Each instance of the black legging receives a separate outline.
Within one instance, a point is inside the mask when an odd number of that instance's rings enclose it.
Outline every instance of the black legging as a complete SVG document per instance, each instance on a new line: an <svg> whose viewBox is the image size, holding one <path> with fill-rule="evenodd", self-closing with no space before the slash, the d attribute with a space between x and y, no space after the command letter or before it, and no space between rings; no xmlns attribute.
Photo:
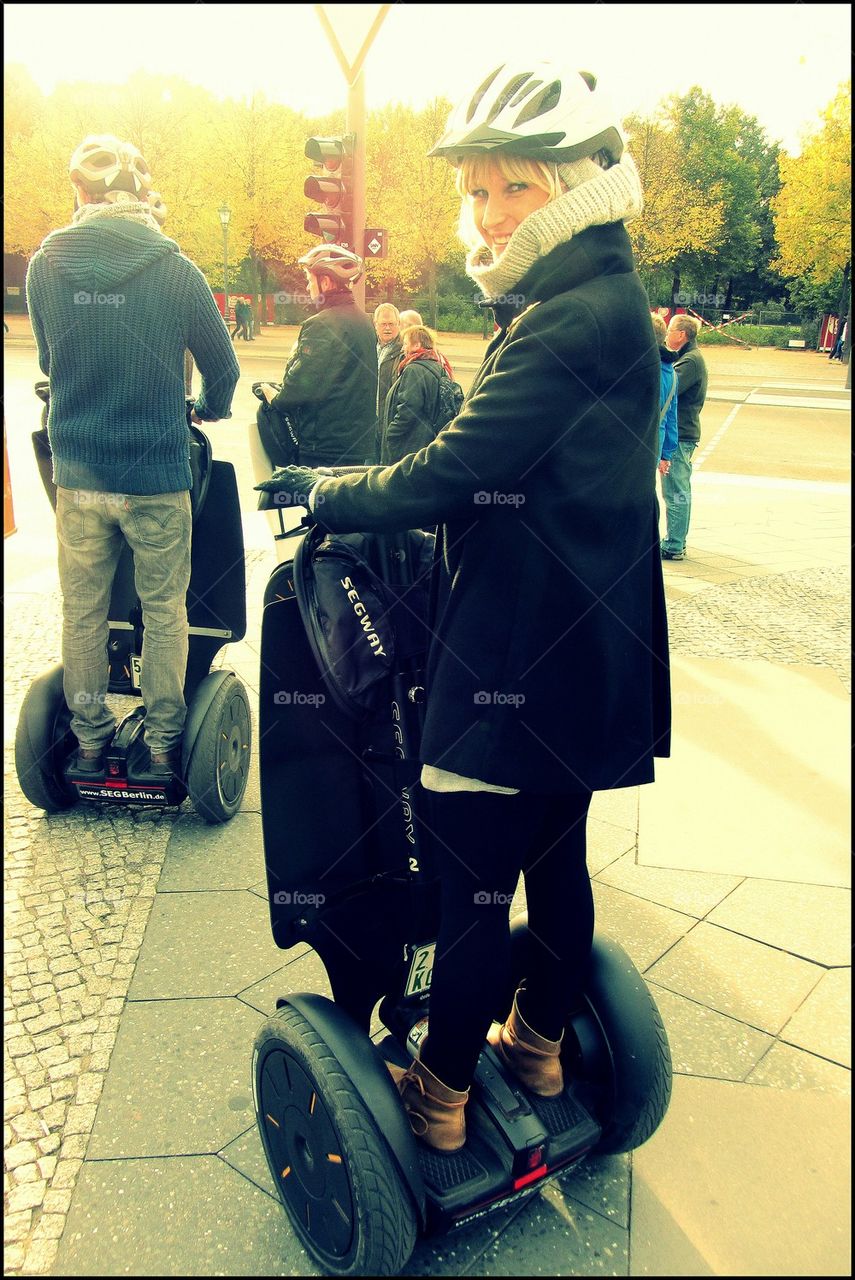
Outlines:
<svg viewBox="0 0 855 1280"><path fill-rule="evenodd" d="M520 1013L531 1028L546 1039L557 1040L584 987L593 934L594 904L586 860L586 822L591 793L561 796L508 795L481 792L433 794L431 826L437 838L442 909L431 987L429 1036L424 1053L425 1064L445 1084L460 1091L469 1085L492 1018L509 1013L499 1009L510 988L509 910L520 872L524 872L530 937L525 989L519 1000Z"/></svg>

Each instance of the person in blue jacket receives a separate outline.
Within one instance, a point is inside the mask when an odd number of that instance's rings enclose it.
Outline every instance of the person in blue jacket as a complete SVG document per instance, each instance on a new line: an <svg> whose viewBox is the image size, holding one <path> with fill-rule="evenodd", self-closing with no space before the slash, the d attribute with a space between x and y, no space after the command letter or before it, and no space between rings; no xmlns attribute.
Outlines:
<svg viewBox="0 0 855 1280"><path fill-rule="evenodd" d="M665 322L659 314L655 313L651 316L657 341L659 345L661 362L660 393L659 456L658 470L661 475L668 475L670 471L671 459L677 447L678 439L678 418L677 411L678 379L673 364L677 354L670 351L665 344L666 328Z"/></svg>

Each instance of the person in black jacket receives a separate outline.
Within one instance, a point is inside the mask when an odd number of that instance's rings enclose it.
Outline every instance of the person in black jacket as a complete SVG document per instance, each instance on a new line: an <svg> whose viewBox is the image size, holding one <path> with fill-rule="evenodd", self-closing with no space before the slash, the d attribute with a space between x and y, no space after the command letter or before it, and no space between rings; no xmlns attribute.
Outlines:
<svg viewBox="0 0 855 1280"><path fill-rule="evenodd" d="M433 793L430 827L441 886L441 917L431 985L429 1033L410 1069L390 1066L414 1131L433 1147L451 1152L464 1144L467 1091L486 1036L526 1089L552 1097L564 1089L560 1052L564 1029L585 988L593 933L593 899L586 863L585 827L592 791L652 782L655 757L669 752L670 706L667 633L655 490L659 429L660 359L624 222L642 209L639 176L593 77L545 64L505 64L460 105L433 154L447 156L458 168L458 187L472 232L467 271L491 301L498 326L461 411L428 445L394 465L340 478L292 467L271 478L269 488L306 494L320 524L333 532L398 530L441 523L428 673L420 784ZM510 980L509 907L521 870L525 876L530 941L526 976L502 1024L490 1022Z"/></svg>
<svg viewBox="0 0 855 1280"><path fill-rule="evenodd" d="M382 419L384 427L380 443L380 463L391 464L431 443L435 436L439 397L439 383L444 371L431 332L423 326L411 326L401 332L402 357L397 367L397 377L390 387Z"/></svg>
<svg viewBox="0 0 855 1280"><path fill-rule="evenodd" d="M287 363L281 388L277 391L271 384L262 384L267 403L294 422L299 443L299 462L308 466L357 465L373 459L377 378L374 326L368 316L358 307L350 289L364 270L361 258L346 249L329 243L310 250L298 263L305 269L310 296L318 311L302 324L294 351Z"/></svg>

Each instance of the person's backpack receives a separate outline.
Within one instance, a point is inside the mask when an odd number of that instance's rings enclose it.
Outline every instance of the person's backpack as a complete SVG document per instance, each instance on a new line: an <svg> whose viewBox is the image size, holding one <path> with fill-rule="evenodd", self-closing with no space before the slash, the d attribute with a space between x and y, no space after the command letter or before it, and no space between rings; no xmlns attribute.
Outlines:
<svg viewBox="0 0 855 1280"><path fill-rule="evenodd" d="M448 376L446 372L442 370L439 382L439 395L434 423L435 433L439 432L460 413L464 400L464 392L462 386L456 381Z"/></svg>

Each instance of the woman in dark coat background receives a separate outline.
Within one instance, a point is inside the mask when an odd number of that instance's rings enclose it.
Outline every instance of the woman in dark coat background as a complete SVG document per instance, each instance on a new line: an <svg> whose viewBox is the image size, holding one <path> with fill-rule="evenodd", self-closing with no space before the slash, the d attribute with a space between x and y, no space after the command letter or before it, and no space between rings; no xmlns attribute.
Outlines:
<svg viewBox="0 0 855 1280"><path fill-rule="evenodd" d="M268 484L315 498L317 519L332 531L395 530L440 523L439 587L429 656L421 783L433 793L431 830L437 850L443 904L431 986L429 1034L409 1069L391 1067L414 1131L433 1147L453 1151L465 1143L464 1103L485 1035L526 1089L552 1097L564 1088L560 1053L563 1030L584 989L593 933L593 898L586 863L585 827L592 791L652 782L654 756L669 752L670 707L667 638L656 504L660 366L646 294L636 273L624 221L641 211L641 184L614 116L597 93L593 77L543 64L504 65L462 101L435 151L455 164L472 246L466 270L490 300L499 326L460 414L428 445L391 466L337 479L288 468ZM525 877L530 943L526 977L503 1024L489 1024L509 980L509 906L521 870Z"/></svg>
<svg viewBox="0 0 855 1280"><path fill-rule="evenodd" d="M440 379L444 373L431 331L423 326L411 326L401 331L402 356L395 379L390 387L381 423L381 464L388 465L398 462L409 453L414 453L432 442L436 434L435 424L438 410Z"/></svg>

